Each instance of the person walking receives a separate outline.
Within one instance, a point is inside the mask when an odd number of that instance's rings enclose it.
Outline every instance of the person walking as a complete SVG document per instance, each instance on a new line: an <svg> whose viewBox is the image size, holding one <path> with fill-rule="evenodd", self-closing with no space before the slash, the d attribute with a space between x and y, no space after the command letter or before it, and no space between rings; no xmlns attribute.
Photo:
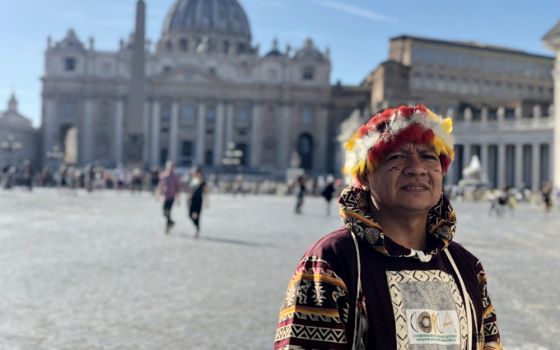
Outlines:
<svg viewBox="0 0 560 350"><path fill-rule="evenodd" d="M496 320L496 313L488 295L486 274L479 260L462 246L452 241L456 227L456 213L442 191L443 177L454 157L451 118L443 119L424 106L402 106L382 111L361 126L345 145L346 157L344 172L352 178L352 183L342 193L339 200L344 227L324 236L309 248L298 264L289 283L284 301L280 311L274 345L274 349L365 349L388 350L400 349L501 350L502 346Z"/></svg>
<svg viewBox="0 0 560 350"><path fill-rule="evenodd" d="M203 204L207 207L209 206L208 197L208 187L204 177L203 170L199 167L194 167L192 172L188 187L188 197L187 201L189 213L189 217L195 226L195 233L194 238L198 238L200 233L200 218Z"/></svg>
<svg viewBox="0 0 560 350"><path fill-rule="evenodd" d="M179 176L175 174L175 167L173 161L167 161L164 173L161 175L158 186L158 192L163 200L163 214L166 219L165 233L168 234L175 223L171 218L171 214L173 205L176 198L180 193L181 188L181 184Z"/></svg>
<svg viewBox="0 0 560 350"><path fill-rule="evenodd" d="M295 182L296 204L295 209L295 213L297 214L301 214L301 210L304 202L304 198L307 191L306 186L306 181L305 176L301 175L299 176L298 176Z"/></svg>
<svg viewBox="0 0 560 350"><path fill-rule="evenodd" d="M327 178L326 183L321 193L321 196L325 199L326 203L326 212L327 216L330 216L331 200L332 202L333 195L336 189L335 188L335 181L333 176L329 175Z"/></svg>
<svg viewBox="0 0 560 350"><path fill-rule="evenodd" d="M553 188L552 183L548 182L547 182L543 185L542 192L542 199L544 204L544 208L545 218L549 216L550 213L553 206L552 199L552 192Z"/></svg>

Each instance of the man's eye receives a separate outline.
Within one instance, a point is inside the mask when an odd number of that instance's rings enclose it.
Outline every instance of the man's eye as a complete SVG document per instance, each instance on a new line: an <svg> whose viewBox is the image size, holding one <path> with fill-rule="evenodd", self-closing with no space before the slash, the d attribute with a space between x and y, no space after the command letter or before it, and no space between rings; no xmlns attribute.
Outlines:
<svg viewBox="0 0 560 350"><path fill-rule="evenodd" d="M423 156L425 160L426 159L433 160L438 160L438 157L435 155L429 154L427 154Z"/></svg>
<svg viewBox="0 0 560 350"><path fill-rule="evenodd" d="M394 154L396 155L392 155L387 158L387 160L396 160L401 159L405 156L398 154Z"/></svg>

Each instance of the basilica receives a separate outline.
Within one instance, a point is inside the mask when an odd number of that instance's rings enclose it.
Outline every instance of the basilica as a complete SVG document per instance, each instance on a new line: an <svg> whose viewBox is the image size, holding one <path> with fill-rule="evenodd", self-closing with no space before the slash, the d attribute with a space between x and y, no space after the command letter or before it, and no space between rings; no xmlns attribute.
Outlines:
<svg viewBox="0 0 560 350"><path fill-rule="evenodd" d="M328 49L320 50L309 38L298 47L280 48L275 41L269 51L261 53L258 45L253 45L250 25L246 14L237 1L211 0L178 0L173 5L164 21L161 35L154 49L145 37L145 3L141 0L137 2L135 31L128 41L122 41L117 52L96 51L93 38L83 43L72 29L60 42L48 41L43 82L42 147L47 150L56 147L67 150L70 144L76 148L67 161L78 164L95 163L107 166L124 165L158 166L171 159L179 166L201 165L214 171L233 170L282 177L288 167L298 167L315 174L333 171L334 152L328 152L336 147L336 119L344 119L356 105L366 105L368 89L350 89L339 102L333 102L333 95L342 94L344 87L332 88L330 82L331 66Z"/></svg>

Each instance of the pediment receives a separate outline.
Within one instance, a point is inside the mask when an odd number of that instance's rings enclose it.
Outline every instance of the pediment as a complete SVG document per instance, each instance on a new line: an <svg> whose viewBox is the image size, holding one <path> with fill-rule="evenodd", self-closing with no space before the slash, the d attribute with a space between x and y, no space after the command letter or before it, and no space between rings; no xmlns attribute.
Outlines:
<svg viewBox="0 0 560 350"><path fill-rule="evenodd" d="M545 46L550 49L555 51L559 51L560 49L560 20L550 31L545 34L542 39Z"/></svg>
<svg viewBox="0 0 560 350"><path fill-rule="evenodd" d="M172 69L171 71L163 73L155 79L156 82L166 84L164 83L183 84L216 84L222 82L222 81L219 77L212 73L204 70L198 67L190 66L183 66Z"/></svg>
<svg viewBox="0 0 560 350"><path fill-rule="evenodd" d="M16 113L7 112L2 115L0 115L0 125L3 125L9 127L25 128L32 129L32 125L31 121L24 117Z"/></svg>

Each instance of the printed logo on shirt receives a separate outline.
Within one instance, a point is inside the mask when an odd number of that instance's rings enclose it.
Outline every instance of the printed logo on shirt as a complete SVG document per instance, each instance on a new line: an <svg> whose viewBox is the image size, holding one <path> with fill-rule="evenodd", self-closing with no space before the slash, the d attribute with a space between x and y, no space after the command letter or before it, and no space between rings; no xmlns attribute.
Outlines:
<svg viewBox="0 0 560 350"><path fill-rule="evenodd" d="M406 310L408 333L408 339L411 344L436 344L445 345L460 344L460 333L459 318L457 312L453 310L411 309Z"/></svg>
<svg viewBox="0 0 560 350"><path fill-rule="evenodd" d="M466 312L462 296L452 276L442 270L404 270L400 271L387 271L387 280L393 307L396 330L396 348L411 350L460 350L465 348L468 334Z"/></svg>

